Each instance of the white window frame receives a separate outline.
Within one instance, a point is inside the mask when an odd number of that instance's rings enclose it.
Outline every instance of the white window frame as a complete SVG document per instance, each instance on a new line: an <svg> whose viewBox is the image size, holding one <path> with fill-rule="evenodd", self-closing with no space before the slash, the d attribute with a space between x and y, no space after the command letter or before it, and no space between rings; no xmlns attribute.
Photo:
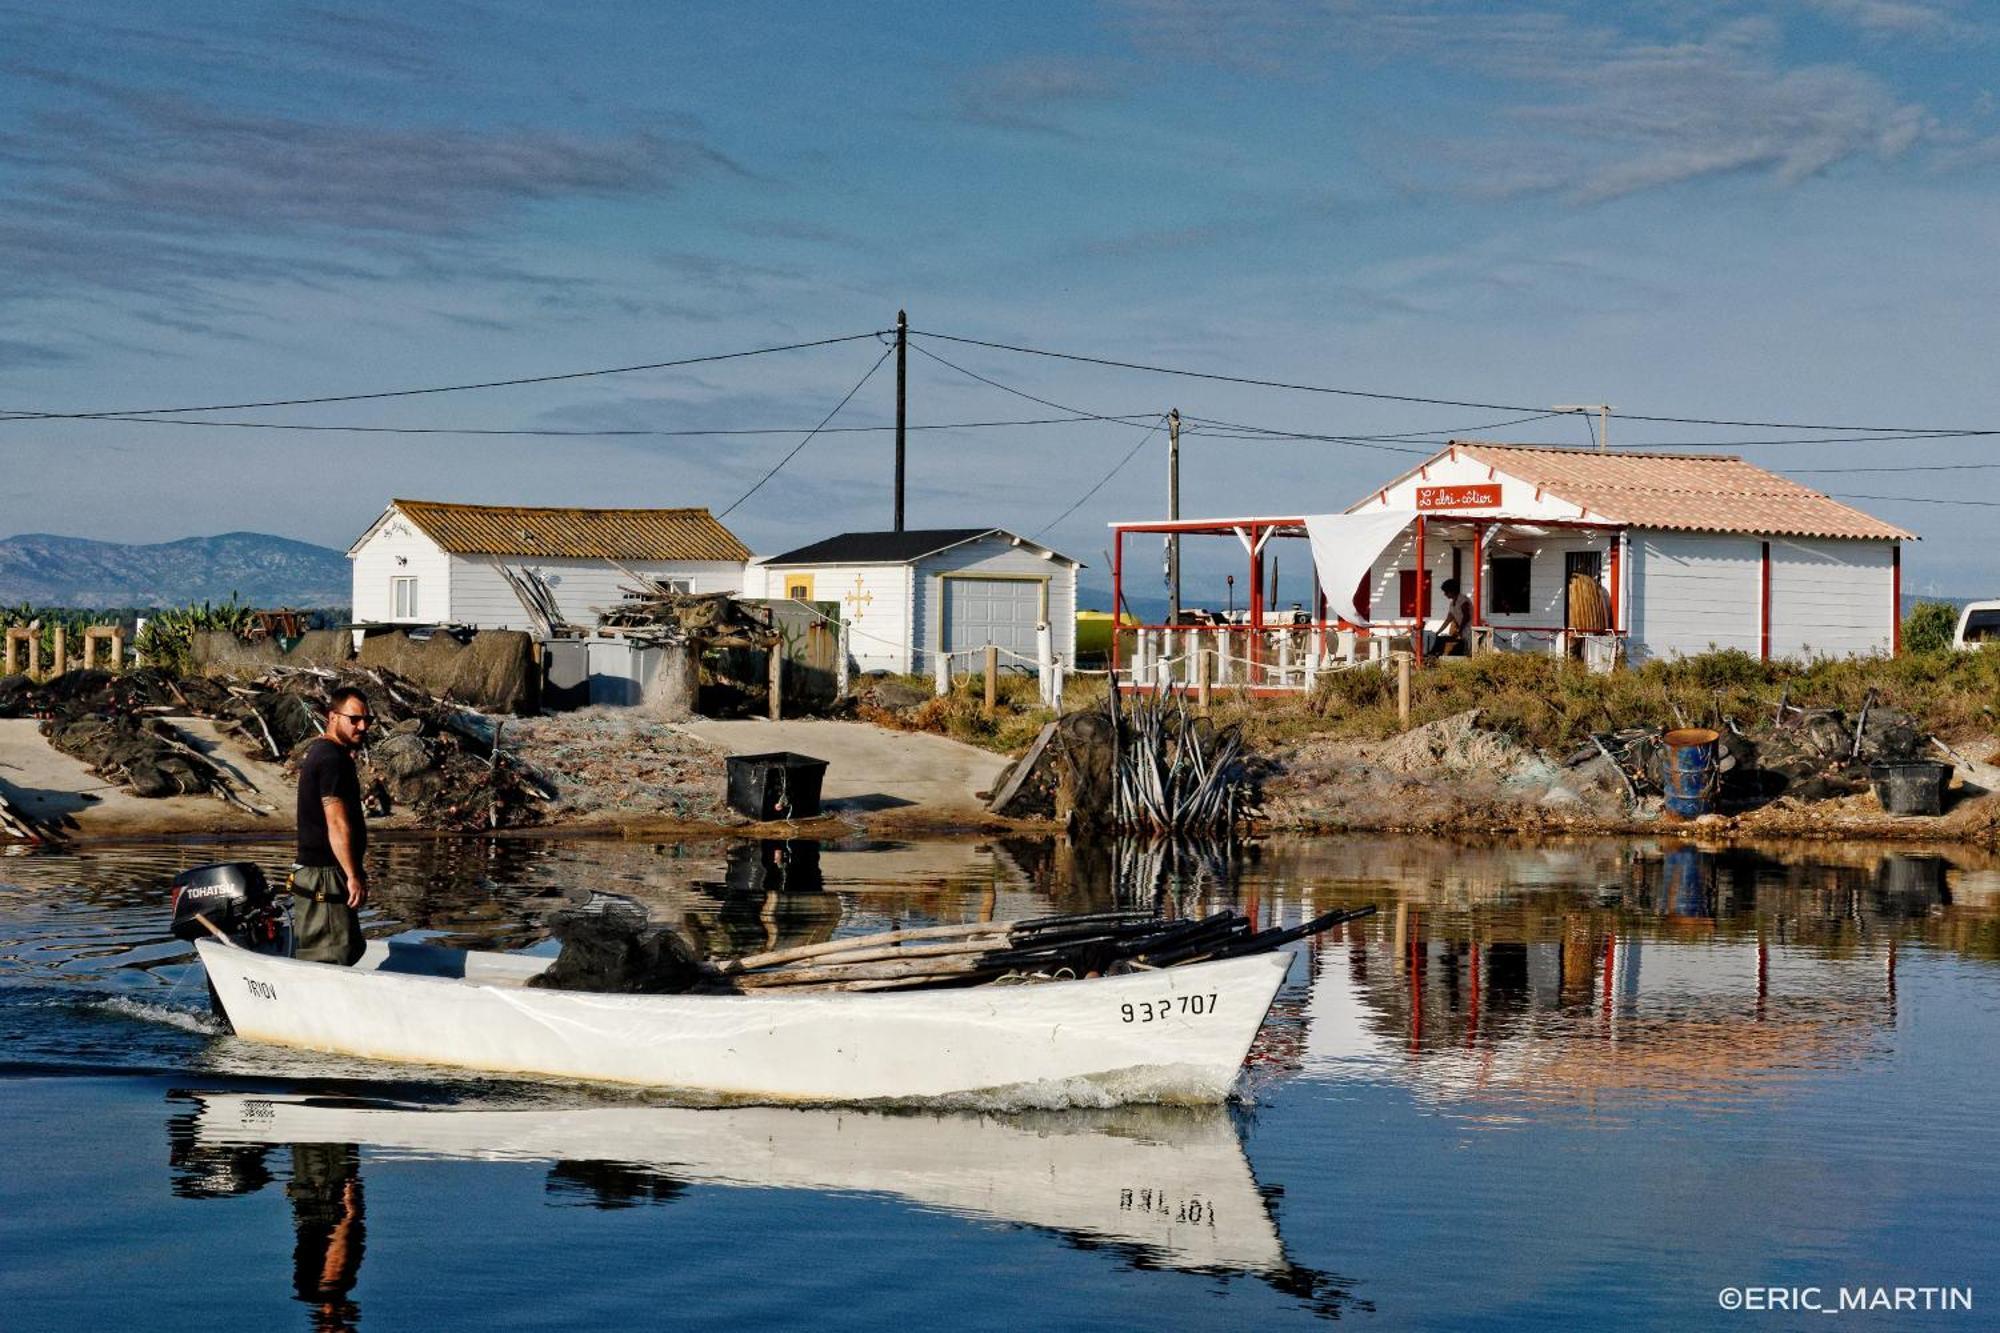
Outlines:
<svg viewBox="0 0 2000 1333"><path fill-rule="evenodd" d="M418 578L414 576L393 576L392 581L392 619L399 621L416 620L419 616L419 595Z"/></svg>

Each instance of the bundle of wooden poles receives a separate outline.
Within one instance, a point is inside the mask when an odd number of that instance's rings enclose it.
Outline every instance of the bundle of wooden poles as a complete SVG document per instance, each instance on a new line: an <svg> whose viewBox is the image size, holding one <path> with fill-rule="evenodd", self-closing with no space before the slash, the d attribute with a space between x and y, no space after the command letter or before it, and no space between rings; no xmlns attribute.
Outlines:
<svg viewBox="0 0 2000 1333"><path fill-rule="evenodd" d="M1243 915L1225 910L1200 919L1162 920L1149 912L1127 911L1060 915L1023 920L931 926L869 934L720 961L712 965L711 983L747 992L783 988L787 994L813 990L890 991L1089 977L1262 953L1375 912L1373 905L1331 912L1296 926L1259 930Z"/></svg>
<svg viewBox="0 0 2000 1333"><path fill-rule="evenodd" d="M1109 701L1113 740L1113 822L1117 827L1167 834L1228 832L1235 822L1235 795L1240 779L1241 733L1235 726L1217 727L1188 709L1185 697L1165 688L1135 696L1126 710L1114 682Z"/></svg>

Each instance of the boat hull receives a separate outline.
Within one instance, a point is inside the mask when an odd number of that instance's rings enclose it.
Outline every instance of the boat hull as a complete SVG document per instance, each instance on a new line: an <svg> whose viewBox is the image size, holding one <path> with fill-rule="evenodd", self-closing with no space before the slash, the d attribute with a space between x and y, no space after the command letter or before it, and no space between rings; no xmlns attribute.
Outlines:
<svg viewBox="0 0 2000 1333"><path fill-rule="evenodd" d="M1223 1101L1289 968L1290 954L1268 954L1097 979L911 993L724 996L612 995L522 987L521 981L549 960L375 944L355 969L293 960L201 940L196 946L228 1018L240 1038L368 1059L639 1085L716 1099L773 1102L906 1101L989 1093L1040 1102Z"/></svg>

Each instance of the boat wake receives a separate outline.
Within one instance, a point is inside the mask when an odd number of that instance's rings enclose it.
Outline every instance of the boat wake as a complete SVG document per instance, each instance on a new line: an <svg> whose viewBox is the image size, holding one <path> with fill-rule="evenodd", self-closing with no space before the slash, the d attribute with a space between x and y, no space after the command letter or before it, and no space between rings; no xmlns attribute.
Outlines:
<svg viewBox="0 0 2000 1333"><path fill-rule="evenodd" d="M210 1036L223 1035L227 1030L221 1020L207 1010L183 1007L125 996L117 996L94 1001L98 1009L143 1022L167 1026L198 1035Z"/></svg>

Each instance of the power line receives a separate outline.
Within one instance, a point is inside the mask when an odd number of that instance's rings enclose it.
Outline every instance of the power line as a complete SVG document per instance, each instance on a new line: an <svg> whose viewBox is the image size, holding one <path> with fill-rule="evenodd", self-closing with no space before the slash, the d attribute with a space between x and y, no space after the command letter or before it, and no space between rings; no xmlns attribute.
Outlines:
<svg viewBox="0 0 2000 1333"><path fill-rule="evenodd" d="M1967 464L1932 465L1902 465L1890 467L1795 468L1788 468L1787 472L1805 475L1872 473L1901 473L2000 469L2000 463L1973 463Z"/></svg>
<svg viewBox="0 0 2000 1333"><path fill-rule="evenodd" d="M1918 503L2000 508L2000 501L1974 500L1969 499L1891 496L1845 493L1828 493L1835 498L1907 503Z"/></svg>
<svg viewBox="0 0 2000 1333"><path fill-rule="evenodd" d="M12 419L53 420L127 416L163 416L205 412L315 405L389 399L534 385L689 366L835 345L880 337L880 330L795 343L633 365L440 386L349 394L179 407L163 407L72 413L11 410L4 415Z"/></svg>
<svg viewBox="0 0 2000 1333"><path fill-rule="evenodd" d="M1167 414L1161 414L1154 424L1109 472L1058 516L1031 535L1037 540L1072 514L1094 495L1133 459L1167 421Z"/></svg>
<svg viewBox="0 0 2000 1333"><path fill-rule="evenodd" d="M921 331L924 337L1001 351L1133 371L1257 387L1391 402L1525 413L1545 410L1525 405L1381 392L1258 378L1121 360L951 335L933 331ZM1981 436L2000 434L2000 429L1969 429L1784 422L1678 416L1619 412L1619 420L1722 427L1887 433L1916 431L1934 435Z"/></svg>
<svg viewBox="0 0 2000 1333"><path fill-rule="evenodd" d="M299 432L410 435L451 435L485 437L628 438L682 438L796 435L805 427L685 429L617 428L588 429L536 428L405 427L234 421L204 418L107 415L63 419L184 427L201 427ZM1129 419L1088 414L1057 417L914 424L906 428L911 431L961 430L1050 425L1128 419L1137 424L1149 419L1148 414L1130 414ZM822 434L893 432L894 424L829 427ZM0 423L11 420L30 421L44 418L0 415Z"/></svg>
<svg viewBox="0 0 2000 1333"><path fill-rule="evenodd" d="M860 390L896 349L889 347L812 431L808 432L794 447L742 495L714 516L719 520L726 517L754 494L796 456L820 433Z"/></svg>
<svg viewBox="0 0 2000 1333"><path fill-rule="evenodd" d="M1076 414L1088 419L1136 426L1138 422L1119 417L1106 416L1039 397L980 374L941 357L918 344L912 343L916 351L932 360L976 381L1042 406Z"/></svg>

